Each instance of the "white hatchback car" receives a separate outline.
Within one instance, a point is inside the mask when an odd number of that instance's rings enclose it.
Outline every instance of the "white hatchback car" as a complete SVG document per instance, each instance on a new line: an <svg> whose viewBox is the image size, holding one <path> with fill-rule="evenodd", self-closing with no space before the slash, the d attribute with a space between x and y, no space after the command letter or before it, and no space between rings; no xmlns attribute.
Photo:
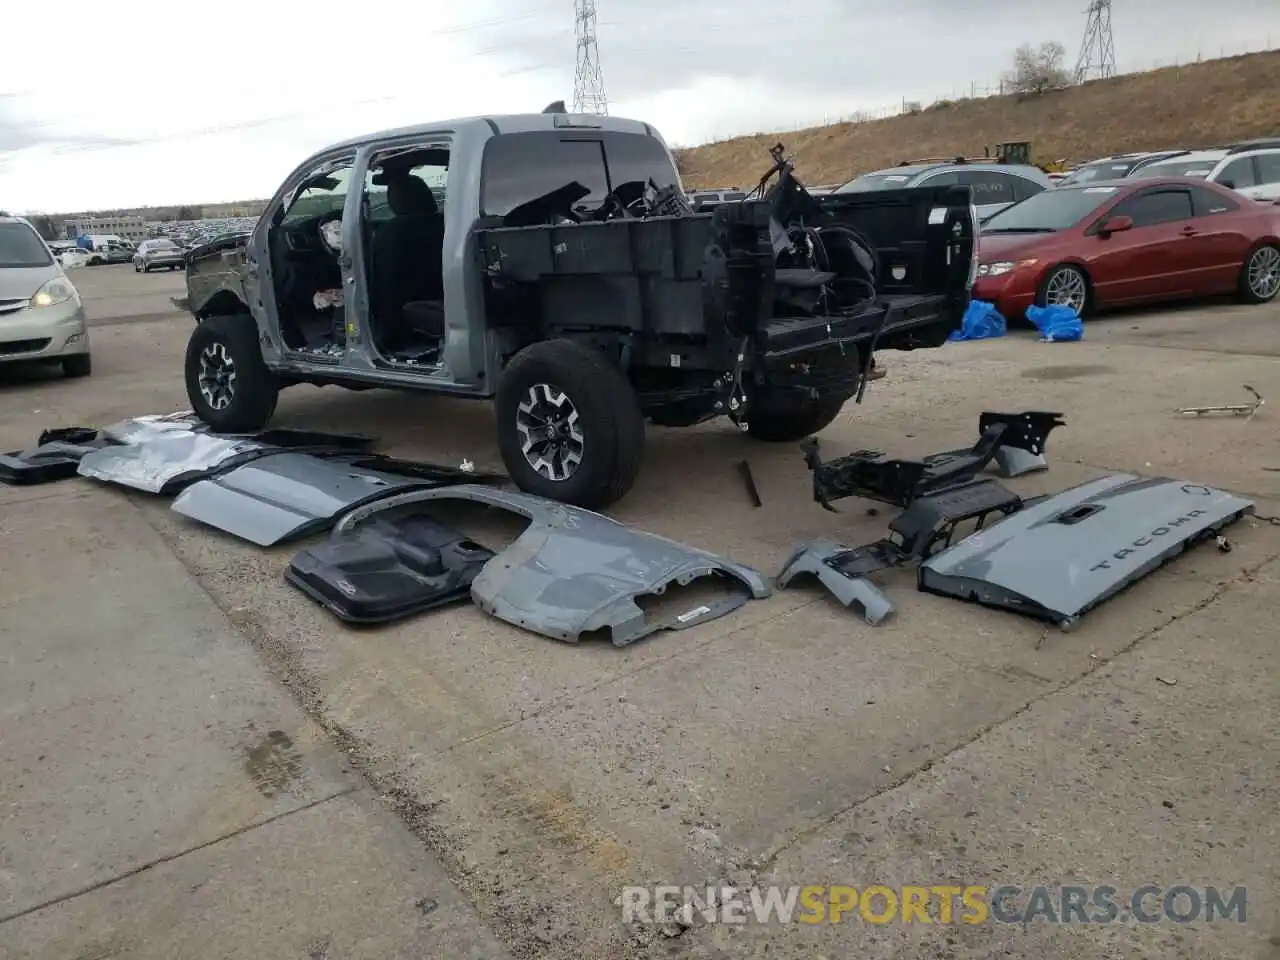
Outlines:
<svg viewBox="0 0 1280 960"><path fill-rule="evenodd" d="M1139 167L1127 176L1133 178L1183 176L1210 180L1258 200L1269 201L1280 200L1280 139L1270 138L1243 142L1220 148L1182 152L1161 161Z"/></svg>
<svg viewBox="0 0 1280 960"><path fill-rule="evenodd" d="M89 262L92 255L91 251L76 247L61 251L56 254L58 260L64 269L73 269L86 266Z"/></svg>
<svg viewBox="0 0 1280 960"><path fill-rule="evenodd" d="M37 231L24 219L0 214L0 362L37 360L59 362L68 377L82 377L91 374L90 345L85 313L80 296L61 266Z"/></svg>

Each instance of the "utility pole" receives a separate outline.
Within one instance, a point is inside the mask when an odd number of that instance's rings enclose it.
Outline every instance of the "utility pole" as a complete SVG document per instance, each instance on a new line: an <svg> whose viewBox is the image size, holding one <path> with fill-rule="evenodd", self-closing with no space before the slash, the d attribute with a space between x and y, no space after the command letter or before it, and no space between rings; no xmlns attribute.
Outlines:
<svg viewBox="0 0 1280 960"><path fill-rule="evenodd" d="M1087 12L1087 21L1073 78L1075 83L1081 83L1089 79L1105 79L1115 76L1116 66L1111 17L1112 0L1090 0Z"/></svg>
<svg viewBox="0 0 1280 960"><path fill-rule="evenodd" d="M608 104L601 70L597 40L597 14L595 0L574 0L575 19L576 61L573 107L574 113L608 115Z"/></svg>

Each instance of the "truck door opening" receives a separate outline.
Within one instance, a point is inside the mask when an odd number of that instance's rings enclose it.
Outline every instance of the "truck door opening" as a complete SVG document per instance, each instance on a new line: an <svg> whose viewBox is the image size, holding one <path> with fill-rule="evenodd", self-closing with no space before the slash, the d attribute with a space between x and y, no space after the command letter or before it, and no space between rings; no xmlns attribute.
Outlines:
<svg viewBox="0 0 1280 960"><path fill-rule="evenodd" d="M272 278L282 337L289 349L310 354L339 354L342 349L345 324L338 253L332 243L333 234L339 231L352 168L352 161L323 165L304 180L273 218L267 240L272 271Z"/></svg>
<svg viewBox="0 0 1280 960"><path fill-rule="evenodd" d="M449 150L439 147L417 147L388 150L372 158L364 189L362 221L364 264L369 311L369 327L374 348L387 362L412 365L437 364L444 333L443 249L445 237L444 218L449 160Z"/></svg>

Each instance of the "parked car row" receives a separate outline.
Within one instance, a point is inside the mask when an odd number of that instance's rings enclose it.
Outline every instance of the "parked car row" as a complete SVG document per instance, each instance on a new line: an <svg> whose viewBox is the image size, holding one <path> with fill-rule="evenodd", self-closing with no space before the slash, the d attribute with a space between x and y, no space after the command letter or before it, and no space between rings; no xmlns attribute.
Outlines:
<svg viewBox="0 0 1280 960"><path fill-rule="evenodd" d="M173 221L155 225L154 238L171 240L188 250L194 249L218 237L231 233L242 234L252 230L256 222L256 218L248 217L223 217L189 221Z"/></svg>
<svg viewBox="0 0 1280 960"><path fill-rule="evenodd" d="M1280 201L1280 138L1262 138L1201 150L1170 150L1116 155L1085 163L1069 173L1060 185L1136 177L1145 178L1175 176L1199 179L1218 184L1256 199Z"/></svg>

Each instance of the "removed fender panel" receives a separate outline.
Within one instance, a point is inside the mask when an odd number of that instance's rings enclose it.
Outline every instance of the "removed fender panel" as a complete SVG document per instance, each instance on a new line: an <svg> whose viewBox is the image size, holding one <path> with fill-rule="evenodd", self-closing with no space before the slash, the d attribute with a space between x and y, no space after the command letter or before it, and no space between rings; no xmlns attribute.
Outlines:
<svg viewBox="0 0 1280 960"><path fill-rule="evenodd" d="M113 424L103 429L102 435L113 444L83 456L77 473L83 476L156 494L172 495L191 483L266 455L286 450L306 450L312 452L365 452L377 441L371 437L282 428L249 435L214 434L188 413L139 417Z"/></svg>
<svg viewBox="0 0 1280 960"><path fill-rule="evenodd" d="M402 618L469 597L472 582L494 553L454 530L420 513L408 513L396 517L377 515L354 530L333 534L327 542L299 551L285 571L286 581L319 603L340 620L355 624L379 624Z"/></svg>
<svg viewBox="0 0 1280 960"><path fill-rule="evenodd" d="M608 629L613 645L622 647L660 630L680 630L723 616L752 599L763 599L771 594L770 582L755 570L698 549L628 527L618 521L587 510L525 494L477 485L464 485L412 492L357 509L341 519L336 532L355 529L374 514L415 504L461 500L481 503L529 518L530 526L509 546L488 562L472 584L472 598L486 613L527 630L567 642L577 642L583 634ZM659 595L672 585L683 586L703 578L716 578L731 588L730 595L651 623L636 600L646 595Z"/></svg>
<svg viewBox="0 0 1280 960"><path fill-rule="evenodd" d="M919 567L920 590L1020 612L1066 625L1189 548L1254 510L1254 503L1227 492L1181 480L1115 473L1031 502L1020 511L936 554Z"/></svg>
<svg viewBox="0 0 1280 960"><path fill-rule="evenodd" d="M273 449L254 440L225 437L182 429L156 431L144 438L133 432L133 440L104 447L86 454L79 462L78 475L155 494L169 495L196 480L230 466L234 459L267 455Z"/></svg>
<svg viewBox="0 0 1280 960"><path fill-rule="evenodd" d="M291 451L274 452L187 487L177 497L170 508L180 514L257 545L265 547L325 530L341 515L363 504L410 490L501 479L487 475L483 477L454 468L406 461L384 456L348 453L325 456Z"/></svg>
<svg viewBox="0 0 1280 960"><path fill-rule="evenodd" d="M147 415L125 419L102 428L102 434L117 443L136 443L175 431L196 432L204 427L192 411L177 411L169 414L159 415Z"/></svg>

